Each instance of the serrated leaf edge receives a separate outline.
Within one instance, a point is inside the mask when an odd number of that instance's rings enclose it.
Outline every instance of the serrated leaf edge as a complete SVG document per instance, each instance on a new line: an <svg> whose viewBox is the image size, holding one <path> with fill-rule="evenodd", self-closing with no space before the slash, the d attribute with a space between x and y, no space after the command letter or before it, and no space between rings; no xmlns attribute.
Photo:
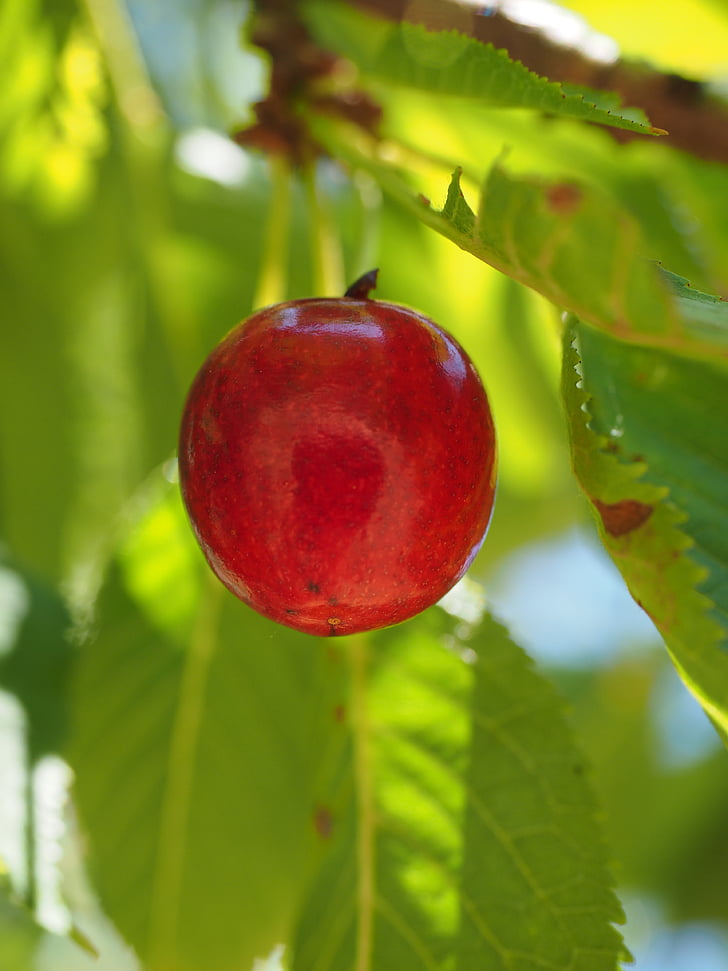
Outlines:
<svg viewBox="0 0 728 971"><path fill-rule="evenodd" d="M539 683L542 692L541 709L547 710L559 721L563 735L579 758L582 771L585 801L583 809L591 814L596 838L591 847L597 851L591 856L595 866L601 869L604 880L604 888L610 897L611 911L607 919L615 939L618 960L629 962L633 960L618 927L627 921L624 909L616 893L611 856L602 825L604 813L600 805L593 782L593 770L581 751L569 715L569 706L552 682L545 678L531 656L513 641L506 626L489 610L476 627L482 633L490 625L519 653L511 658L511 667L524 672L535 682ZM501 743L509 748L531 775L537 766L524 751L508 737L507 725L512 719L511 715L506 721L485 716L477 709L471 708L470 713L475 726L498 738ZM519 851L511 845L516 834L502 834L497 823L492 824L484 819L481 799L475 799L474 807L480 817L508 851L531 887L542 900L545 896L527 861L522 859ZM548 904L548 910L554 920L563 926L563 917L576 912L574 908L555 908ZM606 952L600 948L586 949L575 945L571 962L561 970L568 971L580 955L587 953L601 954ZM476 651L476 664L484 674L493 667L493 662L480 651ZM544 784L543 789L544 800L556 812L561 807L553 798L554 793ZM518 956L515 952L508 951L498 942L497 948L508 960ZM497 666L500 678L507 679L507 669ZM601 912L591 904L584 908L584 912ZM464 782L470 800L472 795L466 774ZM525 713L532 713L532 706L524 706ZM545 968L554 967L543 962ZM468 897L462 903L469 903Z"/></svg>
<svg viewBox="0 0 728 971"><path fill-rule="evenodd" d="M710 615L716 608L714 601L699 589L709 572L689 555L696 542L679 526L690 519L684 510L671 499L669 488L644 481L649 469L648 462L622 462L610 448L610 440L592 428L589 406L592 397L584 387L579 370L581 362L576 339L572 329L567 326L564 339L564 360L562 382L566 382L569 371L574 377L573 392L579 402L582 415L580 432L583 437L592 439L592 454L598 455L600 463L618 471L619 477L631 479L629 495L621 498L639 498L649 502L664 515L667 545L673 552L675 564L682 568L689 583L689 591L686 596L684 613L696 612L709 635L708 644L702 644L700 650L713 646L718 651L725 640L722 629ZM728 711L711 697L709 684L699 676L700 659L689 645L680 643L673 637L669 622L671 618L662 616L649 593L639 589L639 583L622 571L619 558L628 554L632 534L625 538L609 537L594 501L614 501L614 493L597 495L598 490L585 484L577 469L576 452L585 446L575 441L574 422L568 420L574 470L578 482L589 502L605 547L618 567L634 599L650 617L663 638L669 654L681 677L719 729L725 740L728 736ZM641 526L632 531L637 539ZM720 654L716 657L724 657L728 666L728 656Z"/></svg>

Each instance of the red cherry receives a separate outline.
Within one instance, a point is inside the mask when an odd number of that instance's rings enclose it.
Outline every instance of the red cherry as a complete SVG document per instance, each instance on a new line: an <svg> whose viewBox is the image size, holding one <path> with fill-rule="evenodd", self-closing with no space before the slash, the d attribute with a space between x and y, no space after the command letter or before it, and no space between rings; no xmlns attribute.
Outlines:
<svg viewBox="0 0 728 971"><path fill-rule="evenodd" d="M299 299L260 310L234 328L209 357L193 382L183 415L179 454L182 493L195 534L214 572L235 595L261 613L285 625L313 635L347 634L396 624L438 601L466 571L483 541L493 505L496 467L495 433L486 395L474 366L456 341L428 318L401 306L354 296L340 299Z"/></svg>

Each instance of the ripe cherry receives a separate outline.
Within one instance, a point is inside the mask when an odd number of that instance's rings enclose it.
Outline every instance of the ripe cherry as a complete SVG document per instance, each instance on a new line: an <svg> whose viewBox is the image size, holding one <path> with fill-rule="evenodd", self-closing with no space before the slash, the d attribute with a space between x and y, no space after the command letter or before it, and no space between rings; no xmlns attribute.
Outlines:
<svg viewBox="0 0 728 971"><path fill-rule="evenodd" d="M263 614L287 626L315 635L340 635L392 625L411 617L439 600L465 572L483 542L494 499L496 460L494 425L485 392L473 364L456 341L433 322L409 308L366 298L373 281L362 281L340 299L300 299L261 309L233 329L205 361L190 390L182 421L179 454L182 493L195 534L214 572L236 596Z"/></svg>

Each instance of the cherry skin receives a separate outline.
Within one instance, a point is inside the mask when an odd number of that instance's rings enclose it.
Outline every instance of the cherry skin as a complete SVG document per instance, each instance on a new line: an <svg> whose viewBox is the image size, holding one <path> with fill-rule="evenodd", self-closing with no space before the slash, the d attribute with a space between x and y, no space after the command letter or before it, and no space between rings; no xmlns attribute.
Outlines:
<svg viewBox="0 0 728 971"><path fill-rule="evenodd" d="M486 395L474 366L457 342L429 319L406 307L364 298L346 297L338 299L300 299L262 309L234 328L210 355L192 383L182 419L179 455L182 494L194 532L214 572L236 596L267 617L314 636L342 635L397 624L437 602L463 575L481 546L490 518L495 491L496 455L494 426Z"/></svg>

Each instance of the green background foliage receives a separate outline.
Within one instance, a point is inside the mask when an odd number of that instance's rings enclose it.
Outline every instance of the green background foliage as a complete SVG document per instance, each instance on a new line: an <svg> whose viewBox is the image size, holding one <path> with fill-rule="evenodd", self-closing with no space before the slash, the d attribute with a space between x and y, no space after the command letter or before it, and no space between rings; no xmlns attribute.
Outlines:
<svg viewBox="0 0 728 971"><path fill-rule="evenodd" d="M728 371L728 168L670 145L641 111L607 90L557 84L464 34L374 20L356 5L306 0L300 12L315 41L348 59L325 93L363 90L383 108L378 138L303 99L296 110L327 153L303 173L227 137L252 121L252 104L265 95L271 64L250 42L248 6L208 0L146 4L132 0L6 0L0 9L0 278L3 296L0 407L0 962L3 971L240 971L284 967L292 971L618 969L633 949L639 969L654 969L660 943L693 929L689 959L708 971L728 969L726 866L728 639ZM372 265L381 268L376 296L414 306L450 330L467 349L485 380L499 433L500 479L494 523L468 578L444 603L399 627L351 638L318 641L261 619L216 583L195 544L180 502L175 460L177 429L186 389L210 348L257 305L286 298L336 294ZM724 4L684 0L670 8L628 4L632 30L588 0L568 5L654 67L718 84L727 67L728 20ZM593 599L613 597L624 628L604 636L575 568L555 595L553 581L574 536L609 578ZM544 595L557 597L561 615L539 613ZM640 627L627 588L653 621ZM522 594L518 611L511 608L516 572Z"/></svg>

